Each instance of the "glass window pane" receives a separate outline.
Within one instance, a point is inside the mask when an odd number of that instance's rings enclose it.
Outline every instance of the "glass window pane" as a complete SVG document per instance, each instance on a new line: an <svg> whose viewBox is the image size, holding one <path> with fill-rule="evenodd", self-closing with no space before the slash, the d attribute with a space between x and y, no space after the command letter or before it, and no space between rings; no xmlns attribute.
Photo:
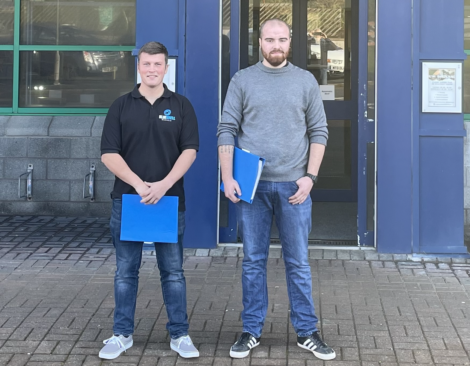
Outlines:
<svg viewBox="0 0 470 366"><path fill-rule="evenodd" d="M275 18L283 20L292 28L292 0L249 0L249 24L248 53L248 66L253 65L262 60L262 55L260 51L259 40L259 29L262 23L269 19ZM291 48L289 52L288 61L292 63L292 45L295 41L292 39L291 44ZM293 38L296 35L292 35Z"/></svg>
<svg viewBox="0 0 470 366"><path fill-rule="evenodd" d="M12 107L13 85L13 51L0 51L0 107Z"/></svg>
<svg viewBox="0 0 470 366"><path fill-rule="evenodd" d="M335 100L349 100L351 97L351 67L350 63L351 37L351 2L344 0L309 0L307 12L307 68L315 77L320 85L334 85L335 89Z"/></svg>
<svg viewBox="0 0 470 366"><path fill-rule="evenodd" d="M319 182L315 184L314 189L351 189L351 163L351 124L350 120L328 120L328 126L329 134L328 143L319 173Z"/></svg>
<svg viewBox="0 0 470 366"><path fill-rule="evenodd" d="M468 59L464 61L463 70L463 89L464 93L463 108L464 113L469 114L470 114L470 60L467 58Z"/></svg>
<svg viewBox="0 0 470 366"><path fill-rule="evenodd" d="M231 12L231 0L222 0L222 34L221 57L221 62L222 66L221 73L221 108L224 102L230 80L230 34ZM223 192L220 192L219 225L221 227L228 227L229 201Z"/></svg>
<svg viewBox="0 0 470 366"><path fill-rule="evenodd" d="M470 0L465 0L464 5L464 49L469 50L470 50Z"/></svg>
<svg viewBox="0 0 470 366"><path fill-rule="evenodd" d="M20 53L20 68L19 107L41 107L52 108L57 107L108 108L117 97L132 90L135 84L135 61L130 52L69 51L65 52L53 51L25 51Z"/></svg>
<svg viewBox="0 0 470 366"><path fill-rule="evenodd" d="M222 67L221 74L221 87L222 105L223 105L230 80L230 38L231 6L231 0L223 0L222 5L223 6L222 13L222 34L221 57L221 61Z"/></svg>
<svg viewBox="0 0 470 366"><path fill-rule="evenodd" d="M21 0L21 25L20 40L21 44L32 45L135 45L135 0L115 0L85 1L55 0L46 1L32 0Z"/></svg>
<svg viewBox="0 0 470 366"><path fill-rule="evenodd" d="M9 45L13 44L13 33L14 11L14 0L0 0L0 44L5 45Z"/></svg>

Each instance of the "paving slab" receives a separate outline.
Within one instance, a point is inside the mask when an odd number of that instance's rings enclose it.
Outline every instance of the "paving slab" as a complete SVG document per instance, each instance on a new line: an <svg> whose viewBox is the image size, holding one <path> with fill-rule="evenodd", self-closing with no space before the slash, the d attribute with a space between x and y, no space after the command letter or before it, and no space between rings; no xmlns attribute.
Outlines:
<svg viewBox="0 0 470 366"><path fill-rule="evenodd" d="M40 216L0 216L0 365L82 366L93 365L222 365L380 366L403 365L470 365L470 263L459 258L436 258L380 253L368 250L332 250L310 247L309 258L312 272L313 292L320 330L324 338L337 352L336 361L324 362L296 346L296 336L289 319L290 313L282 253L279 248L272 248L267 262L269 307L260 345L246 359L236 360L229 357L229 348L241 333L240 313L242 309L241 275L243 252L241 247L222 247L211 249L185 249L184 265L187 284L190 333L201 354L198 360L186 360L179 357L169 348L169 337L165 328L167 319L162 296L154 250L148 245L144 247L136 312L136 326L133 347L114 361L101 360L97 356L103 340L112 334L114 298L113 289L115 257L107 220L95 218Z"/></svg>

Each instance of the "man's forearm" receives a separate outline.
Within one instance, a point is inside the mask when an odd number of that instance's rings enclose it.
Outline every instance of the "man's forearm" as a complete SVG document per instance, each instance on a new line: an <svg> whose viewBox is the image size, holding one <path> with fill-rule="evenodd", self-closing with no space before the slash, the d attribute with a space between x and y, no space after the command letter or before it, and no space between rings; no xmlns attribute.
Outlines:
<svg viewBox="0 0 470 366"><path fill-rule="evenodd" d="M163 179L164 182L169 184L171 188L176 182L180 180L189 169L195 160L197 153L195 149L185 149L181 154L175 163L169 174Z"/></svg>
<svg viewBox="0 0 470 366"><path fill-rule="evenodd" d="M318 175L321 163L322 162L325 150L325 145L320 144L316 143L312 143L311 145L310 143L310 148L308 164L307 172L314 175Z"/></svg>
<svg viewBox="0 0 470 366"><path fill-rule="evenodd" d="M232 145L222 145L218 147L219 158L221 167L222 175L222 180L232 179L233 177L233 162L234 146Z"/></svg>
<svg viewBox="0 0 470 366"><path fill-rule="evenodd" d="M116 176L123 181L136 189L140 184L143 184L143 182L129 167L122 157L122 156L116 153L107 153L102 155L101 160L106 167Z"/></svg>

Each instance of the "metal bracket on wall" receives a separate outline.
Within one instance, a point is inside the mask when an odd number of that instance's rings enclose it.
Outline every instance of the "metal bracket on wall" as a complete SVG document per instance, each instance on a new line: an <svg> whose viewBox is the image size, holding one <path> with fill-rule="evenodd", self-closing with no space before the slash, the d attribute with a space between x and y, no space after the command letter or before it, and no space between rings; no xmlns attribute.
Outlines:
<svg viewBox="0 0 470 366"><path fill-rule="evenodd" d="M90 171L89 173L85 175L83 185L83 198L90 198L90 202L94 202L94 190L95 170L95 164L92 163L90 167ZM88 193L87 195L85 194L86 188L88 185Z"/></svg>
<svg viewBox="0 0 470 366"><path fill-rule="evenodd" d="M18 179L18 196L20 199L23 198L27 198L28 202L32 200L32 182L33 164L28 164L28 168L26 173L21 174ZM26 193L25 195L21 195L21 180L25 175L26 177Z"/></svg>

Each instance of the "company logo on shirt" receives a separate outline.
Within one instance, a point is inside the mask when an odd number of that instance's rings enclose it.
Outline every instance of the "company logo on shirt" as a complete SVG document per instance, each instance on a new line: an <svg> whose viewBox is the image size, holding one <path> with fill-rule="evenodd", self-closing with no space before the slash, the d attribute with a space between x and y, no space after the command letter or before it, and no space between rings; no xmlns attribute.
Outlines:
<svg viewBox="0 0 470 366"><path fill-rule="evenodd" d="M171 116L171 111L170 109L166 109L163 113L164 113L163 115L159 115L159 119L161 119L163 121L174 121L176 118L173 116Z"/></svg>

